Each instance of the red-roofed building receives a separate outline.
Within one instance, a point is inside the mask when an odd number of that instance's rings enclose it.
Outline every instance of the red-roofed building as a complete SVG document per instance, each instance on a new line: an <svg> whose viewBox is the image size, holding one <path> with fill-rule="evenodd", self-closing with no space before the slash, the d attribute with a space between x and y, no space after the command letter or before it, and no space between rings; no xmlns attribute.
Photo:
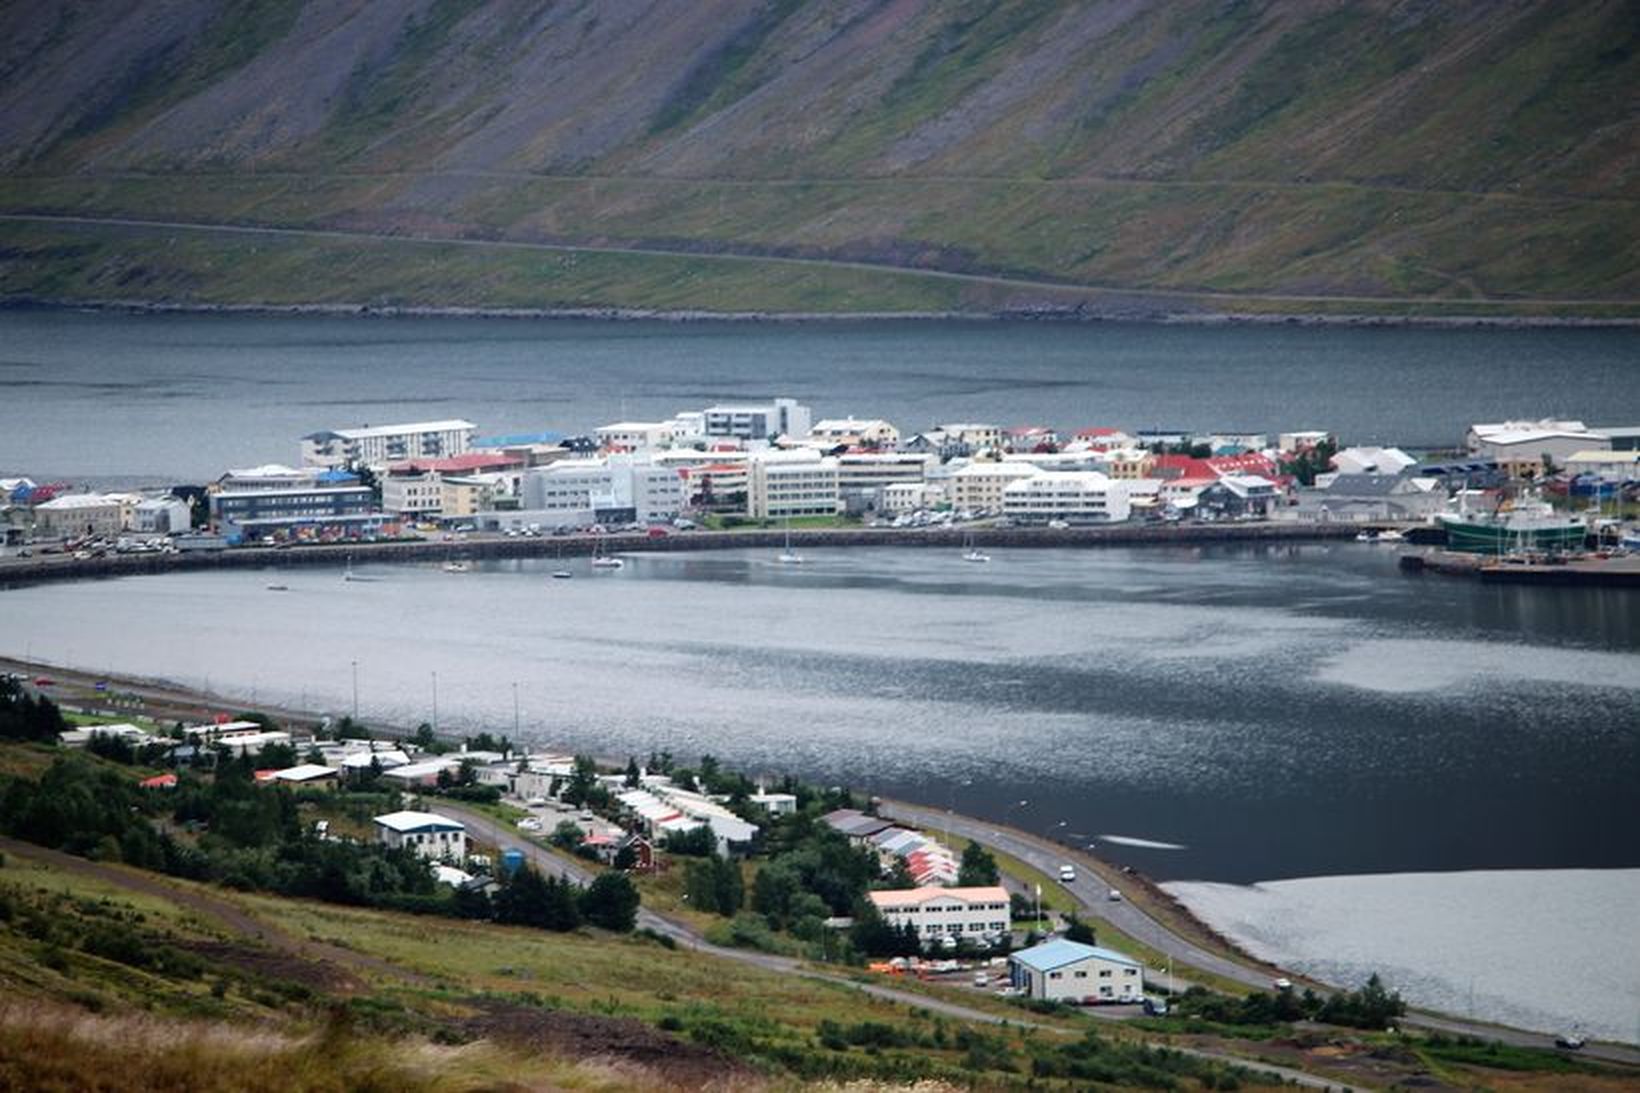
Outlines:
<svg viewBox="0 0 1640 1093"><path fill-rule="evenodd" d="M1008 429L1006 433L1006 442L1008 450L1018 453L1029 453L1049 450L1057 447L1059 440L1057 432L1045 426L1022 426Z"/></svg>
<svg viewBox="0 0 1640 1093"><path fill-rule="evenodd" d="M1258 452L1247 452L1238 455L1216 456L1207 458L1205 462L1218 476L1233 475L1255 475L1272 479L1278 472L1278 468L1272 460Z"/></svg>
<svg viewBox="0 0 1640 1093"><path fill-rule="evenodd" d="M526 461L523 456L488 452L473 452L439 459L415 460L392 464L388 468L391 473L404 474L431 472L441 474L471 474L521 468L525 466Z"/></svg>
<svg viewBox="0 0 1640 1093"><path fill-rule="evenodd" d="M142 789L175 789L178 783L178 776L174 773L165 773L142 780L139 785Z"/></svg>
<svg viewBox="0 0 1640 1093"><path fill-rule="evenodd" d="M1158 454L1155 458L1152 472L1156 478L1168 481L1184 478L1195 479L1204 479L1210 482L1218 478L1219 474L1208 460L1180 454Z"/></svg>

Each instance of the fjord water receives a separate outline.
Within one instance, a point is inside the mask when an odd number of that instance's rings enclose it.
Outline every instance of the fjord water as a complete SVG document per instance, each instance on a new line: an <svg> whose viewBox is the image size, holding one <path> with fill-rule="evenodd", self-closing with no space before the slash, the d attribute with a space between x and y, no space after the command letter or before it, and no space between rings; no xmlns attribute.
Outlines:
<svg viewBox="0 0 1640 1093"><path fill-rule="evenodd" d="M950 322L692 323L446 318L351 318L120 314L11 310L0 313L0 473L52 477L121 476L206 481L230 467L296 459L298 437L317 429L462 416L490 435L545 430L577 432L620 418L654 419L719 401L792 395L810 403L821 416L882 416L910 430L950 421L1269 431L1324 427L1354 442L1452 447L1470 422L1552 414L1603 424L1640 424L1640 336L1627 330L1246 326Z"/></svg>

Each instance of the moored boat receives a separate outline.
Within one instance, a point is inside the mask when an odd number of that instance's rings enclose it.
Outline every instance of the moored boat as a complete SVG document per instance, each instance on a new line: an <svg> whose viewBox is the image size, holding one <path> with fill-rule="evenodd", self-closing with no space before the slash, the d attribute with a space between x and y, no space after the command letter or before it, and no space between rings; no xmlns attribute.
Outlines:
<svg viewBox="0 0 1640 1093"><path fill-rule="evenodd" d="M1558 512L1546 502L1536 499L1523 499L1494 512L1482 513L1461 511L1442 515L1440 519L1446 532L1448 550L1499 555L1523 551L1564 552L1581 550L1588 530L1586 522L1582 517Z"/></svg>

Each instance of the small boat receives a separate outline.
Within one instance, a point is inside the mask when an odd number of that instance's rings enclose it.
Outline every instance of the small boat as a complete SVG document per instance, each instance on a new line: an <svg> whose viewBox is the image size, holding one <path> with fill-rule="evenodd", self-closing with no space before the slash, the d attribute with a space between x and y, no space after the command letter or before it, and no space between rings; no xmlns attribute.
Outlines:
<svg viewBox="0 0 1640 1093"><path fill-rule="evenodd" d="M271 584L266 586L268 591L283 592L289 591L288 586L281 584Z"/></svg>
<svg viewBox="0 0 1640 1093"><path fill-rule="evenodd" d="M966 539L964 552L962 558L965 562L974 563L989 563L991 559L990 555L976 548L971 533Z"/></svg>
<svg viewBox="0 0 1640 1093"><path fill-rule="evenodd" d="M624 568L624 560L608 554L600 537L594 548L591 564L594 569L615 570Z"/></svg>
<svg viewBox="0 0 1640 1093"><path fill-rule="evenodd" d="M464 561L446 561L442 567L443 571L447 573L464 573L469 572L471 568L470 564Z"/></svg>
<svg viewBox="0 0 1640 1093"><path fill-rule="evenodd" d="M1380 532L1376 540L1381 543L1396 543L1405 541L1403 533L1398 530L1393 529L1389 529Z"/></svg>
<svg viewBox="0 0 1640 1093"><path fill-rule="evenodd" d="M789 523L785 535L785 543L781 553L777 555L777 563L783 565L802 565L805 561L804 557L792 547Z"/></svg>
<svg viewBox="0 0 1640 1093"><path fill-rule="evenodd" d="M558 570L551 573L551 579L564 580L571 579L572 573L567 570Z"/></svg>
<svg viewBox="0 0 1640 1093"><path fill-rule="evenodd" d="M1362 543L1372 543L1378 541L1378 535L1372 532L1365 531L1358 533L1355 537L1355 541Z"/></svg>

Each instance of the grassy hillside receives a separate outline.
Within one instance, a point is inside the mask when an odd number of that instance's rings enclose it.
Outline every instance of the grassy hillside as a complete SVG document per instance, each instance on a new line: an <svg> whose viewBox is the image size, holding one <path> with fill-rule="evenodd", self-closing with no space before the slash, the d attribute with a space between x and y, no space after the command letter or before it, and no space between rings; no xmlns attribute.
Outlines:
<svg viewBox="0 0 1640 1093"><path fill-rule="evenodd" d="M771 255L956 272L1121 293L1221 293L1214 310L1403 310L1431 301L1469 311L1634 313L1640 306L1637 162L1640 12L1622 0L1445 5L1379 0L1323 5L1196 0L1175 4L882 0L528 3L424 0L411 4L179 1L163 8L125 3L8 5L0 21L0 211L342 228L368 233L594 244L713 254ZM1064 291L1013 286L887 288L869 272L831 265L800 286L759 286L760 276L669 293L657 287L687 277L674 259L638 257L571 294L601 306L814 310L1063 306ZM8 293L43 293L64 262L19 243L16 222L0 224L0 264ZM326 276L289 283L316 299L362 300L380 286L326 260ZM562 284L530 273L507 276L496 305L558 306ZM386 290L429 303L490 302L489 294L407 280ZM250 298L242 281L207 271L183 299ZM99 244L135 258L144 244L113 232Z"/></svg>

